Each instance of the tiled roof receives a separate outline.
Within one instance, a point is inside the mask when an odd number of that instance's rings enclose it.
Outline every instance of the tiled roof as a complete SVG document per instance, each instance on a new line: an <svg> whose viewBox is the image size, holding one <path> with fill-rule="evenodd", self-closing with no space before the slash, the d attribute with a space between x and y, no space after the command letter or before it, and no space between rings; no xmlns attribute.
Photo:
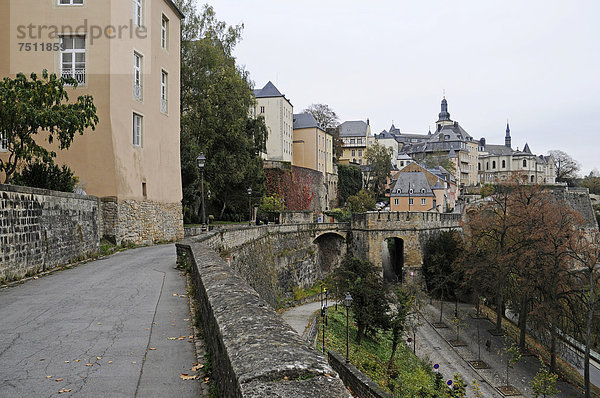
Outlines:
<svg viewBox="0 0 600 398"><path fill-rule="evenodd" d="M434 196L433 192L429 184L424 172L401 172L397 174L397 179L390 192L391 197L416 196ZM409 189L413 189L413 193L409 193Z"/></svg>
<svg viewBox="0 0 600 398"><path fill-rule="evenodd" d="M254 90L254 94L256 98L282 97L284 96L274 85L270 80L262 89L258 89Z"/></svg>
<svg viewBox="0 0 600 398"><path fill-rule="evenodd" d="M339 137L365 137L367 134L367 123L363 121L344 121L339 127Z"/></svg>
<svg viewBox="0 0 600 398"><path fill-rule="evenodd" d="M302 113L298 114L293 114L293 129L314 128L321 128L316 120L311 113Z"/></svg>

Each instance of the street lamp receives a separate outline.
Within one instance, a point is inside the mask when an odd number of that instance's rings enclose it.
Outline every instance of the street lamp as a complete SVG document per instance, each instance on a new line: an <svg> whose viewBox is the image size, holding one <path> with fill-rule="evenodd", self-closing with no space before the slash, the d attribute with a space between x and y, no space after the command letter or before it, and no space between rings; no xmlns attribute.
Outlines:
<svg viewBox="0 0 600 398"><path fill-rule="evenodd" d="M252 217L251 199L252 192L252 188L250 186L247 190L249 201L249 226L251 225Z"/></svg>
<svg viewBox="0 0 600 398"><path fill-rule="evenodd" d="M200 153L196 160L197 160L197 164L201 174L201 195L202 217L202 221L203 227L206 223L205 212L204 191L204 170L206 159L206 158L203 153Z"/></svg>
<svg viewBox="0 0 600 398"><path fill-rule="evenodd" d="M349 292L346 292L346 295L344 299L344 305L346 308L346 340L346 363L349 363L349 314L349 310L352 304L353 299Z"/></svg>

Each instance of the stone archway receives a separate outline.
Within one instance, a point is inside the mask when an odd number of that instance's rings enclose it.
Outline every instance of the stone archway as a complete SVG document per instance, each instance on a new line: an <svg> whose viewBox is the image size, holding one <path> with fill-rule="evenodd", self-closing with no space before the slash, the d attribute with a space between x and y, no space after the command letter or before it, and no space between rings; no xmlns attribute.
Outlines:
<svg viewBox="0 0 600 398"><path fill-rule="evenodd" d="M339 266L346 253L346 239L342 234L335 232L327 232L320 235L312 242L317 246L317 252L315 257L317 269L319 273L319 278L326 276Z"/></svg>
<svg viewBox="0 0 600 398"><path fill-rule="evenodd" d="M382 240L381 255L384 281L395 283L403 283L403 272L405 256L404 251L404 239L397 237L387 237Z"/></svg>

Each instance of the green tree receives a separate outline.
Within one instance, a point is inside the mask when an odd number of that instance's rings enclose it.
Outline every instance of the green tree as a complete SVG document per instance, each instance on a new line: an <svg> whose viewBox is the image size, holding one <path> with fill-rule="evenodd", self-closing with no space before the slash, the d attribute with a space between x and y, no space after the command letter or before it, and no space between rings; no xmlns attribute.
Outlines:
<svg viewBox="0 0 600 398"><path fill-rule="evenodd" d="M56 141L60 150L68 150L76 134L82 135L87 128L94 130L98 120L92 96L87 95L79 96L75 102L70 102L65 84L77 87L77 82L71 78L60 78L44 69L40 80L34 72L28 78L20 72L15 78L4 78L0 84L0 139L5 139L8 157L0 160L0 171L5 174L4 183L10 183L15 173L24 165L36 160L45 163L51 163L56 153L39 144L44 140L51 144Z"/></svg>
<svg viewBox="0 0 600 398"><path fill-rule="evenodd" d="M181 65L181 161L184 211L188 222L199 212L200 175L195 159L202 152L207 158L204 173L206 184L205 189L212 193L209 205L215 207L223 219L226 211L231 214L245 214L247 210L247 188L252 187L254 195L262 197L264 190L264 179L263 164L260 155L265 146L267 131L262 117L252 118L248 111L255 103L247 71L237 66L231 52L241 38L243 25L227 26L225 22L218 21L211 6L205 5L200 14L192 0L178 0L177 4L187 18L182 22Z"/></svg>
<svg viewBox="0 0 600 398"><path fill-rule="evenodd" d="M507 339L506 346L500 354L505 357L506 361L506 386L510 388L509 377L509 369L513 369L515 364L521 360L522 356L521 352L518 346L514 344L509 345L509 341Z"/></svg>
<svg viewBox="0 0 600 398"><path fill-rule="evenodd" d="M596 173L592 172L587 176L583 179L579 180L578 185L582 187L587 188L591 194L600 194L600 176L597 175L597 170Z"/></svg>
<svg viewBox="0 0 600 398"><path fill-rule="evenodd" d="M461 374L459 373L454 373L453 378L453 384L449 394L451 398L465 398L466 396L466 388L465 384L466 384Z"/></svg>
<svg viewBox="0 0 600 398"><path fill-rule="evenodd" d="M364 185L366 189L375 193L377 197L382 197L385 195L386 187L392 168L391 158L393 153L392 149L377 142L375 144L371 145L366 148L364 157L368 170L365 174L365 180Z"/></svg>
<svg viewBox="0 0 600 398"><path fill-rule="evenodd" d="M399 341L404 331L406 322L414 302L415 297L400 287L397 287L393 292L392 297L390 317L390 324L392 332L392 348L388 366L388 370L391 370Z"/></svg>
<svg viewBox="0 0 600 398"><path fill-rule="evenodd" d="M52 162L48 163L44 163L37 161L27 165L18 173L13 176L13 184L18 185L40 188L65 192L73 192L78 182L78 178L76 178L70 168L64 165L60 167Z"/></svg>
<svg viewBox="0 0 600 398"><path fill-rule="evenodd" d="M361 213L375 209L376 203L375 197L373 193L362 189L357 195L351 196L347 199L347 204L351 211L355 213Z"/></svg>
<svg viewBox="0 0 600 398"><path fill-rule="evenodd" d="M480 189L480 195L484 198L488 196L493 195L495 191L495 186L492 184L483 184Z"/></svg>
<svg viewBox="0 0 600 398"><path fill-rule="evenodd" d="M433 168L437 166L441 166L453 174L456 172L456 168L455 164L451 161L447 155L443 153L434 153L427 156L424 160L424 165L428 168Z"/></svg>
<svg viewBox="0 0 600 398"><path fill-rule="evenodd" d="M359 166L353 165L340 165L338 167L338 198L340 205L344 205L349 197L357 194L362 188L362 174Z"/></svg>
<svg viewBox="0 0 600 398"><path fill-rule="evenodd" d="M533 380L531 381L531 385L534 392L534 398L547 398L555 396L560 392L557 386L558 375L549 371L549 370L540 359L541 365Z"/></svg>
<svg viewBox="0 0 600 398"><path fill-rule="evenodd" d="M353 299L352 308L352 313L358 329L357 338L357 343L360 345L365 334L374 334L377 330L389 328L389 306L383 285L383 281L379 269L369 262L354 258L346 257L334 274L334 281L341 291L349 291Z"/></svg>

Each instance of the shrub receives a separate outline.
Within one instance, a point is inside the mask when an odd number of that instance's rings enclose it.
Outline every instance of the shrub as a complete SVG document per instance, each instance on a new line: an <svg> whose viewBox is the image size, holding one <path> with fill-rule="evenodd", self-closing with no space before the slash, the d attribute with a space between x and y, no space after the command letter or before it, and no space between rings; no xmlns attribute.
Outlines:
<svg viewBox="0 0 600 398"><path fill-rule="evenodd" d="M78 178L73 173L70 168L64 165L61 167L53 163L44 163L37 161L34 163L28 164L19 174L15 174L13 181L14 185L18 185L53 190L67 192L73 192L78 182Z"/></svg>

